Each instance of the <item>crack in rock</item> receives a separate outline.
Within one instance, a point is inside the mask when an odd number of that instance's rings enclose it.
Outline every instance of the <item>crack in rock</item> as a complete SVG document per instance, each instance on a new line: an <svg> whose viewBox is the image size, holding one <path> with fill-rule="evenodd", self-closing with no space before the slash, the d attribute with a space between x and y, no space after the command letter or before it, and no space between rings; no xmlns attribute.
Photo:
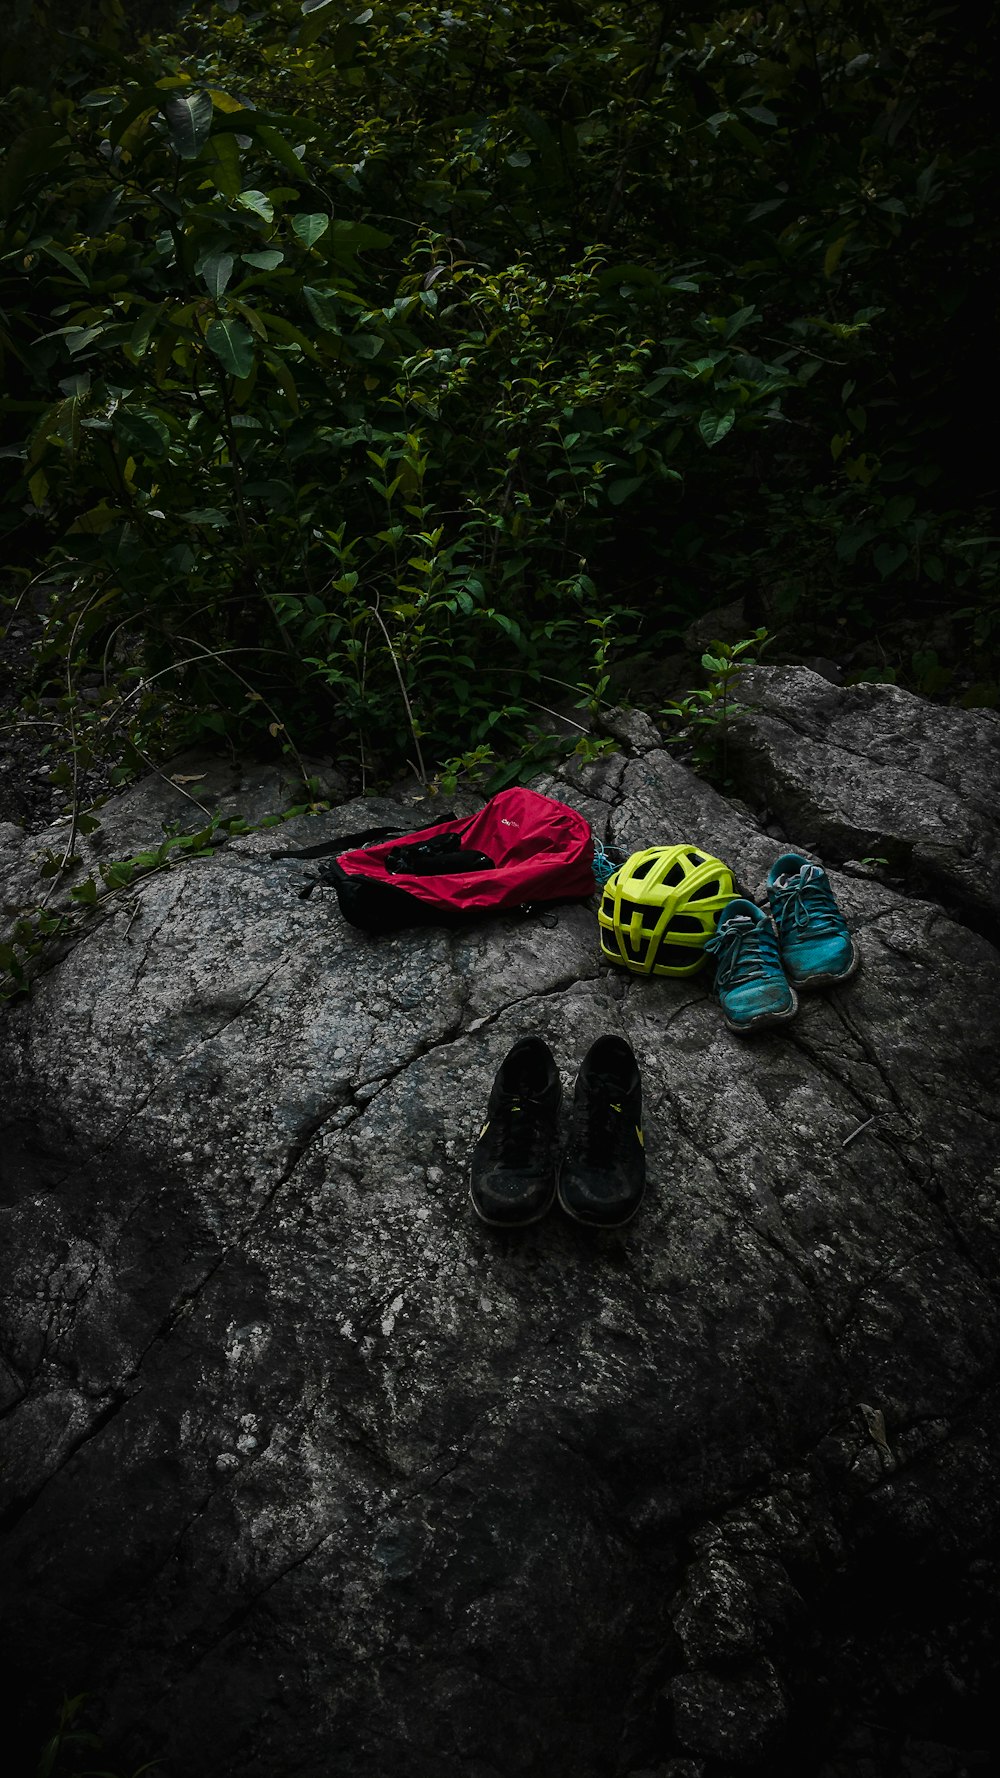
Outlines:
<svg viewBox="0 0 1000 1778"><path fill-rule="evenodd" d="M284 871L259 850L179 874L129 945L105 922L0 1029L0 1059L15 1086L0 1116L14 1137L0 1195L12 1278L3 1385L7 1525L1 1658L30 1711L72 1687L89 1693L117 1770L156 1753L187 1777L295 1778L336 1760L355 1778L525 1778L538 1771L615 1778L711 1764L717 1778L811 1769L810 1722L832 1769L850 1753L809 1668L866 1674L843 1682L843 1720L921 1702L949 1663L972 1691L979 1654L969 1627L1000 1532L1000 1309L994 1108L983 1057L1000 1043L997 956L941 912L953 859L920 862L929 834L978 808L978 761L962 757L952 810L907 804L912 865L941 879L926 904L863 872L834 882L865 955L857 981L803 1005L795 1027L743 1045L698 985L640 980L601 959L593 903L558 918L366 940L331 912L291 901ZM504 1039L533 1029L552 1043L564 1076L608 1027L627 1037L642 1065L650 1190L635 1221L608 1235L552 1217L518 1235L484 1229L466 1203L468 1152ZM551 790L635 845L687 839L732 860L754 882L780 843L636 728L639 757L568 769ZM794 718L762 746L780 748L800 807L816 806L815 839L841 821L863 831L885 775L877 762L914 708L872 691L846 761L792 733L814 688L786 676L769 681ZM947 1561L959 1605L937 1626L913 1592L910 1573L940 1579ZM911 753L941 745L940 780L953 770L947 717L918 705ZM366 810L346 804L321 831L363 826ZM765 1764L747 1762L764 1722L775 1739ZM716 1744L725 1723L743 1725L732 1761Z"/></svg>

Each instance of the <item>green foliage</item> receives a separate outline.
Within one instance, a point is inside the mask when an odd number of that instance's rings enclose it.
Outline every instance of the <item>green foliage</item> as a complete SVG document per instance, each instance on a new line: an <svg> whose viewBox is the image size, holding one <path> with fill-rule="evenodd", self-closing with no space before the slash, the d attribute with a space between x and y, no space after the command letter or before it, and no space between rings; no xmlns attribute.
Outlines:
<svg viewBox="0 0 1000 1778"><path fill-rule="evenodd" d="M54 1732L42 1748L34 1778L122 1778L118 1774L96 1768L90 1762L102 1751L102 1738L83 1726L83 1713L87 1702L86 1695L81 1693L73 1697L65 1697L60 1705ZM152 1760L135 1769L130 1778L137 1778L156 1769L160 1762Z"/></svg>
<svg viewBox="0 0 1000 1778"><path fill-rule="evenodd" d="M76 30L60 30L53 0L23 0L20 29L0 57L0 346L5 372L0 438L11 490L0 505L0 533L44 617L39 673L65 697L72 770L77 746L152 750L213 737L337 751L367 786L410 762L421 778L526 743L549 678L568 683L591 713L615 669L607 652L594 673L593 635L630 633L647 652L708 604L753 588L769 621L868 630L911 608L954 610L984 682L996 642L998 549L984 479L953 391L974 388L988 341L998 227L986 200L997 157L964 122L982 79L958 7L847 0L700 16L659 5L414 0L404 11L343 1L194 4L170 34L131 38L118 0L89 0ZM101 676L98 715L81 698L86 674Z"/></svg>
<svg viewBox="0 0 1000 1778"><path fill-rule="evenodd" d="M707 686L691 691L683 699L670 701L661 714L670 721L682 725L678 733L666 737L673 743L692 744L693 759L701 767L725 779L728 760L728 745L732 723L747 707L736 700L739 680L745 668L758 664L770 641L766 628L761 627L751 636L731 644L713 640L700 662L710 676Z"/></svg>

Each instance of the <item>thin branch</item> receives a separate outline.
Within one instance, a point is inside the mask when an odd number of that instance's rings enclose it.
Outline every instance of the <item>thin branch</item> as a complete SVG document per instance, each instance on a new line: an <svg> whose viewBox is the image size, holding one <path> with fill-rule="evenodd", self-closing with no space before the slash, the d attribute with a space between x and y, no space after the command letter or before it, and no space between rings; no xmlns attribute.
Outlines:
<svg viewBox="0 0 1000 1778"><path fill-rule="evenodd" d="M584 734L590 733L589 728L577 722L573 719L534 700L527 698L521 698L522 702L549 715L559 722L564 722Z"/></svg>
<svg viewBox="0 0 1000 1778"><path fill-rule="evenodd" d="M217 651L206 649L196 654L173 663L149 676L142 678L137 686L122 702L109 720L117 721L125 707L135 698L139 696L156 680L185 666L207 658L219 660L223 655L239 653L268 654L283 654L283 650L262 648L254 645L241 645L229 649ZM191 639L181 636L179 639L191 643Z"/></svg>
<svg viewBox="0 0 1000 1778"><path fill-rule="evenodd" d="M378 595L375 605L369 608L382 631L397 677L419 763L418 775L422 784L426 786L428 781L423 757L410 703L397 656L387 629L378 608Z"/></svg>
<svg viewBox="0 0 1000 1778"><path fill-rule="evenodd" d="M82 782L80 771L75 712L75 695L72 676L73 651L80 628L87 614L104 590L110 577L110 573L98 586L80 611L74 624L66 654L66 678L68 702L67 714L72 758L71 819L69 835L65 849L49 888L40 904L40 910L45 908L74 855L80 812L80 790Z"/></svg>
<svg viewBox="0 0 1000 1778"><path fill-rule="evenodd" d="M206 651L209 658L216 659L239 681L255 700L260 701L264 708L271 716L278 729L285 735L286 743L298 766L303 783L307 783L309 775L302 758L296 746L277 713L260 692L235 669L223 655L238 652L281 653L279 650L234 649L226 651ZM196 647L191 638L179 634L179 640Z"/></svg>
<svg viewBox="0 0 1000 1778"><path fill-rule="evenodd" d="M133 737L130 741L130 746L150 771L158 776L174 790L193 803L202 813L211 818L214 813L196 797L162 770L136 743Z"/></svg>
<svg viewBox="0 0 1000 1778"><path fill-rule="evenodd" d="M875 1121L875 1113L866 1120L857 1126L843 1141L841 1145L843 1149L852 1142L866 1129Z"/></svg>

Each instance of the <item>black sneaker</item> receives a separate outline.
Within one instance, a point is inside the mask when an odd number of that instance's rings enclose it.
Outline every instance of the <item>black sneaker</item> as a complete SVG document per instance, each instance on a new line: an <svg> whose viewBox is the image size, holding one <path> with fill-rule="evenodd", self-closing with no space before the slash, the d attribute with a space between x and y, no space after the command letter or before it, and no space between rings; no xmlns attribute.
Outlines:
<svg viewBox="0 0 1000 1778"><path fill-rule="evenodd" d="M542 1039L530 1037L519 1040L508 1053L495 1078L488 1104L488 1116L472 1154L470 1199L479 1218L494 1227L518 1227L538 1221L550 1208L556 1191L557 1121L562 1086L553 1055Z"/></svg>
<svg viewBox="0 0 1000 1778"><path fill-rule="evenodd" d="M558 1194L560 1205L573 1220L593 1226L612 1227L628 1222L638 1209L645 1191L645 1161L641 1120L641 1079L633 1051L622 1038L610 1034L599 1039L584 1058L576 1082L571 1133L559 1175Z"/></svg>

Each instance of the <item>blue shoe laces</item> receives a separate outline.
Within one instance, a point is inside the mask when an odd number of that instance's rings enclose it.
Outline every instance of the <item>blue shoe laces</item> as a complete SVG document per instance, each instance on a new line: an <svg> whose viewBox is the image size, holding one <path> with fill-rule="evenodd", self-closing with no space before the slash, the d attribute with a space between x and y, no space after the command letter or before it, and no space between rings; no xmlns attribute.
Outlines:
<svg viewBox="0 0 1000 1778"><path fill-rule="evenodd" d="M755 922L749 915L740 914L720 926L706 945L705 950L716 957L716 988L723 991L755 981L784 975L779 955L776 936L769 920L764 917Z"/></svg>
<svg viewBox="0 0 1000 1778"><path fill-rule="evenodd" d="M779 932L783 938L793 936L840 937L847 933L846 923L835 901L827 879L819 866L806 863L792 879L780 880L771 886L770 897ZM787 931L790 926L795 933Z"/></svg>
<svg viewBox="0 0 1000 1778"><path fill-rule="evenodd" d="M623 849L615 846L605 847L600 840L595 839L594 846L593 871L598 888L603 888L612 875L626 862L628 855Z"/></svg>

